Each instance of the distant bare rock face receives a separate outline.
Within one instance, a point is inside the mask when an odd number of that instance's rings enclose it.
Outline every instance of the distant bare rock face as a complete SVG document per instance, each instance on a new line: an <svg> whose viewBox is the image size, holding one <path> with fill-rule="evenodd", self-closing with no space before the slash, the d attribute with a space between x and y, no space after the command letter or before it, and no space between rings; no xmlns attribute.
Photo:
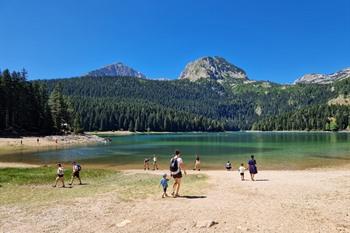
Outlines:
<svg viewBox="0 0 350 233"><path fill-rule="evenodd" d="M142 78L146 78L146 76L140 72L137 71L130 67L119 62L119 63L108 65L102 68L92 71L87 74L89 76L101 77L106 76L118 76L129 77Z"/></svg>
<svg viewBox="0 0 350 233"><path fill-rule="evenodd" d="M332 74L307 74L301 77L294 82L294 84L302 83L305 84L327 84L340 80L347 78L350 78L350 68L347 68Z"/></svg>
<svg viewBox="0 0 350 233"><path fill-rule="evenodd" d="M223 58L215 56L216 57L204 57L196 60L187 64L184 70L181 74L179 78L182 79L188 79L191 81L196 81L200 79L207 79L219 81L229 80L236 79L245 81L249 79L248 78L244 70L228 62Z"/></svg>

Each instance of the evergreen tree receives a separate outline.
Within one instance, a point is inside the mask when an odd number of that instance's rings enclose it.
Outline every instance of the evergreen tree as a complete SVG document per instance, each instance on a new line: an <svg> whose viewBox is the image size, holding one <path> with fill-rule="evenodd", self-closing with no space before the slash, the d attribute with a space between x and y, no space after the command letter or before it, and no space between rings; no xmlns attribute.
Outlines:
<svg viewBox="0 0 350 233"><path fill-rule="evenodd" d="M81 125L81 118L79 114L75 114L77 115L74 118L73 126L73 130L75 134L80 134L84 132L84 130Z"/></svg>
<svg viewBox="0 0 350 233"><path fill-rule="evenodd" d="M62 87L59 83L53 90L50 96L49 100L49 104L53 121L54 127L57 131L66 130L68 130L70 125L70 119L71 121L70 115L69 104L67 98L64 97L62 93Z"/></svg>

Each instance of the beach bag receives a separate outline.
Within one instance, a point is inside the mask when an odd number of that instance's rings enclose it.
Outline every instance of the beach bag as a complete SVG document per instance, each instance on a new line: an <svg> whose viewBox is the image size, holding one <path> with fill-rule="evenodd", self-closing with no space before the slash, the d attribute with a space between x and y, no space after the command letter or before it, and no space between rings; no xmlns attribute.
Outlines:
<svg viewBox="0 0 350 233"><path fill-rule="evenodd" d="M177 172L178 170L178 162L177 158L172 158L170 162L170 171L173 172Z"/></svg>
<svg viewBox="0 0 350 233"><path fill-rule="evenodd" d="M77 171L79 171L80 172L82 168L80 164L77 164Z"/></svg>

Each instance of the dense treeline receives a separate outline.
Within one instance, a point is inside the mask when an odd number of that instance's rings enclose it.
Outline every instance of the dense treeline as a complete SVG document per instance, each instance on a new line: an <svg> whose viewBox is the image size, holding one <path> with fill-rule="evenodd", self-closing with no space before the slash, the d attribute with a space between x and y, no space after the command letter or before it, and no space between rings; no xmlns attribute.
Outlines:
<svg viewBox="0 0 350 233"><path fill-rule="evenodd" d="M4 70L0 75L0 132L4 133L6 131L18 131L18 133L28 132L39 133L51 133L53 130L51 113L48 104L48 93L44 86L26 81L26 71L9 73L9 70Z"/></svg>
<svg viewBox="0 0 350 233"><path fill-rule="evenodd" d="M0 135L12 135L35 134L45 134L60 133L64 131L74 130L79 131L79 124L75 129L72 125L72 120L74 116L73 111L69 106L68 100L62 95L60 86L56 87L49 96L47 89L44 85L37 82L30 82L26 80L27 71L23 70L20 72L11 72L7 69L0 73Z"/></svg>
<svg viewBox="0 0 350 233"><path fill-rule="evenodd" d="M81 122L81 126L86 130L109 130L154 131L220 131L224 130L224 126L227 120L219 116L218 108L226 103L225 93L221 85L214 86L207 84L199 84L188 82L166 81L148 80L123 77L85 77L68 79L40 81L40 83L45 83L50 90L59 84L63 86L63 93L70 98L76 112L82 117Z"/></svg>
<svg viewBox="0 0 350 233"><path fill-rule="evenodd" d="M275 117L271 117L260 121L255 123L252 128L254 130L270 131L277 130L320 130L331 131L344 130L350 127L350 106L332 105L320 105L318 106L314 106L303 109L293 112L288 112Z"/></svg>
<svg viewBox="0 0 350 233"><path fill-rule="evenodd" d="M224 128L223 123L219 121L181 111L176 111L149 103L145 101L132 102L130 100L122 100L116 101L112 98L73 97L72 98L72 102L74 103L76 111L83 117L81 124L84 129L89 131L96 130L118 130L141 131L170 131L174 132L179 131L222 131Z"/></svg>
<svg viewBox="0 0 350 233"><path fill-rule="evenodd" d="M217 110L219 106L226 104L227 94L221 85L216 84L215 86L212 84L195 83L183 80L164 81L140 79L125 77L85 77L81 78L75 78L55 80L49 80L43 81L51 91L57 84L61 83L63 88L63 94L69 96L103 98L113 98L115 102L125 98L133 102L142 101L146 100L150 103L158 104L167 108L170 108L176 111L184 111L213 118L219 118Z"/></svg>
<svg viewBox="0 0 350 233"><path fill-rule="evenodd" d="M346 79L333 84L323 85L312 84L284 85L275 84L270 82L253 82L247 83L230 81L225 83L220 83L208 80L193 82L186 80L161 81L124 77L85 77L55 80L46 80L30 82L26 81L26 71L9 73L7 69L0 75L0 131L15 129L17 131L47 133L59 133L64 131L103 130L156 131L202 131L247 130L251 129L266 130L333 130L346 128L349 123L344 120L347 116L346 107L336 106L327 107L326 102L341 95L346 96L350 93L350 80Z"/></svg>
<svg viewBox="0 0 350 233"><path fill-rule="evenodd" d="M250 130L254 123L264 118L298 110L308 106L325 104L330 98L336 97L340 91L344 92L342 85L333 87L332 85L281 85L268 82L238 83L227 83L219 84L218 82L205 80L194 82L183 80L160 81L123 77L82 77L68 79L40 81L48 86L50 91L58 84L62 84L62 92L73 100L74 109L82 116L82 125L85 130L98 129L105 130L125 128L129 124L135 124L137 118L140 118L139 108L143 108L147 118L154 115L162 116L182 113L189 125L194 125L189 116L196 118L196 122L201 121L201 127L184 127L176 122L182 120L178 117L168 117L171 123L175 125L174 129L169 131L193 129L194 130L208 130L208 121L217 121L210 128L229 130ZM120 112L124 113L129 112L124 124L117 123L109 117ZM161 127L148 127L146 123L142 130L151 130L162 131ZM84 108L79 107L87 98L95 104L84 105ZM163 125L163 120L160 120L158 124ZM97 107L99 113L95 113ZM132 107L136 110L131 111Z"/></svg>

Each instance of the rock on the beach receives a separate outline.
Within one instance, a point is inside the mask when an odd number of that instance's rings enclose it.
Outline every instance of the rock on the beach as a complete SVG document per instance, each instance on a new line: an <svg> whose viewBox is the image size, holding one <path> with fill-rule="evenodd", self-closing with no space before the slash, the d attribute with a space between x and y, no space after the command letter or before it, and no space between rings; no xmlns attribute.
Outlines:
<svg viewBox="0 0 350 233"><path fill-rule="evenodd" d="M123 227L130 223L131 223L131 221L127 219L117 224L117 227Z"/></svg>
<svg viewBox="0 0 350 233"><path fill-rule="evenodd" d="M219 223L212 220L204 220L202 221L197 221L195 225L195 227L200 228L209 228L213 226L214 225L218 224Z"/></svg>

